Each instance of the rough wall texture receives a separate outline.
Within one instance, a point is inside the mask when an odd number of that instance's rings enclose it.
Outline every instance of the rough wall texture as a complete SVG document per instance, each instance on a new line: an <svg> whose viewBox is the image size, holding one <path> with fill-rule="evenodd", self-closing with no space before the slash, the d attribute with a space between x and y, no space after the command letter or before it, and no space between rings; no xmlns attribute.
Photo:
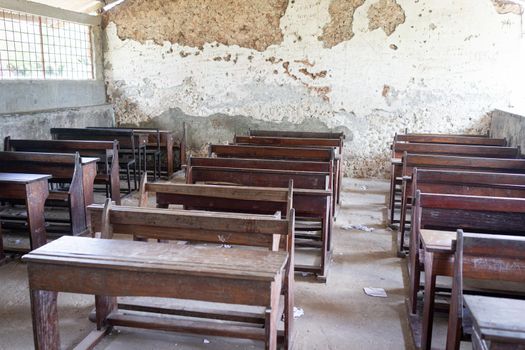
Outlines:
<svg viewBox="0 0 525 350"><path fill-rule="evenodd" d="M51 127L73 127L102 126L114 126L114 113L111 105L106 104L97 106L74 108L55 109L53 110L28 113L6 114L0 115L0 141L1 149L3 149L3 141L6 136L10 136L17 139L51 139L49 131Z"/></svg>
<svg viewBox="0 0 525 350"><path fill-rule="evenodd" d="M262 51L270 45L282 42L283 35L279 26L279 22L287 7L288 0L198 0L176 0L172 1L158 0L127 0L118 10L109 12L104 19L105 23L112 22L116 23L118 36L122 39L133 39L141 42L152 40L161 45L165 40L187 46L198 47L210 42L216 42L226 45L236 45Z"/></svg>
<svg viewBox="0 0 525 350"><path fill-rule="evenodd" d="M353 29L354 14L358 7L362 6L365 2L365 0L332 0L329 6L329 12L331 20L324 26L322 35L318 38L324 42L324 48L331 48L340 43L351 39L355 35Z"/></svg>
<svg viewBox="0 0 525 350"><path fill-rule="evenodd" d="M405 22L405 13L402 7L394 0L380 0L380 1L372 5L367 12L369 21L369 30L374 30L380 28L389 36L394 32L397 26Z"/></svg>
<svg viewBox="0 0 525 350"><path fill-rule="evenodd" d="M169 6L163 14L157 11L160 1L148 1L141 15L149 20L129 17L128 7L115 6L106 29L105 72L108 95L114 105L117 121L122 124L166 127L180 132L181 121L188 121L193 149L201 150L206 143L230 141L233 133L244 133L255 127L306 130L343 130L347 135L347 152L346 175L383 177L388 171L388 148L394 133L407 129L413 132L486 132L490 123L490 113L495 107L514 104L523 97L523 82L518 79L524 56L518 49L522 43L520 16L511 13L503 15L497 13L491 0L397 0L397 4L392 0L290 0L285 10L279 7L282 2L270 1L266 13L275 20L278 12L281 38L264 41L264 45L257 46L250 40L242 41L229 25L221 35L234 41L223 41L212 28L190 40L183 40L168 27L158 31L155 37L135 37L143 28L158 28L158 23L184 23L183 33L202 32L202 20L196 8L185 8L195 16L189 17L175 6ZM254 16L250 9L239 7L251 13L236 13L235 28L254 23L244 23ZM380 14L380 30L370 31L369 12ZM213 10L224 15L231 1L215 0ZM249 35L264 37L276 28L258 27ZM393 7L396 11L369 10L377 4ZM127 0L129 6L137 6L137 0ZM206 19L220 14L207 13ZM404 24L400 19L403 11Z"/></svg>

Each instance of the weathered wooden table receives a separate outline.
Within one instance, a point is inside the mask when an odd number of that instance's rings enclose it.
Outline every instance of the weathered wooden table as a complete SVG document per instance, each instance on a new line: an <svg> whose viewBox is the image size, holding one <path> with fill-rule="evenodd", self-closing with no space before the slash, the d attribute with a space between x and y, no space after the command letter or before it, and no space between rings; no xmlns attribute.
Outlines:
<svg viewBox="0 0 525 350"><path fill-rule="evenodd" d="M23 261L27 262L31 301L35 349L58 349L60 345L57 306L57 292L95 294L97 330L91 333L79 346L90 349L89 344L96 343L114 326L124 326L213 335L231 336L265 341L266 349L276 350L277 346L278 307L284 270L288 257L287 253L262 250L221 249L210 247L111 240L80 237L64 236L24 256ZM224 303L261 306L266 308L265 328L245 327L223 324L198 323L191 321L125 314L117 310L116 296L157 297L177 298Z"/></svg>
<svg viewBox="0 0 525 350"><path fill-rule="evenodd" d="M472 336L473 350L521 350L525 349L525 300L521 300L490 297L469 295L465 295L464 300L466 308L468 309L473 320L473 332Z"/></svg>
<svg viewBox="0 0 525 350"><path fill-rule="evenodd" d="M437 276L453 276L454 270L454 260L455 246L454 242L457 236L456 232L428 230L420 230L421 241L423 246L425 274L424 283L424 302L421 335L421 350L431 349L434 307L436 288L436 280ZM492 269L484 268L483 262L480 262L480 256L472 256L464 257L463 274L463 278L479 278L503 281L523 282L523 280L519 280L521 275L515 272L523 271L523 266L514 261L511 264L508 259L504 259L500 252L494 251L489 258L494 260L495 265Z"/></svg>
<svg viewBox="0 0 525 350"><path fill-rule="evenodd" d="M32 250L43 245L47 242L46 237L44 214L44 208L45 202L49 194L48 180L52 175L14 173L0 173L0 199L9 199L24 200L27 212L27 219L30 236L30 244ZM5 259L1 231L0 226L0 263Z"/></svg>
<svg viewBox="0 0 525 350"><path fill-rule="evenodd" d="M166 156L166 169L168 179L174 172L174 157L173 152L174 142L174 136L172 131L168 130L158 130L158 133L160 137L159 143L161 150ZM157 133L157 129L134 129L135 132L139 134L144 134L148 135L147 146L153 148L157 146ZM161 165L161 170L163 168Z"/></svg>

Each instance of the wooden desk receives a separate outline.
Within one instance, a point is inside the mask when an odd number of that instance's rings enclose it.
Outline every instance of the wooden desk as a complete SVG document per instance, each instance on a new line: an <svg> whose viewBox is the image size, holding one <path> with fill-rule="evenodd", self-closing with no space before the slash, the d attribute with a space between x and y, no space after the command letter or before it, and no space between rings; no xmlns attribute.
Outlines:
<svg viewBox="0 0 525 350"><path fill-rule="evenodd" d="M16 199L25 201L27 213L27 219L30 236L30 243L31 249L37 248L47 243L44 216L44 205L49 193L48 180L52 175L14 173L0 173L0 198L5 199ZM5 259L1 231L0 226L0 263Z"/></svg>
<svg viewBox="0 0 525 350"><path fill-rule="evenodd" d="M421 350L430 350L431 348L435 294L436 280L437 275L448 276L453 276L453 267L454 249L451 242L456 239L456 232L446 231L420 230L421 241L423 245L424 253L425 279L424 282L424 302L422 323L421 336Z"/></svg>
<svg viewBox="0 0 525 350"><path fill-rule="evenodd" d="M173 174L174 170L174 158L173 154L174 140L173 132L168 130L158 130L160 137L160 144L161 152L165 153L166 157L166 169L168 179ZM148 135L148 139L147 144L148 147L157 147L157 129L133 129L138 134L144 134Z"/></svg>
<svg viewBox="0 0 525 350"><path fill-rule="evenodd" d="M421 230L420 233L424 251L425 273L424 300L421 336L421 350L431 349L432 341L432 330L434 315L434 303L436 288L436 276L453 276L454 272L454 256L455 248L452 243L456 238L456 232L446 231ZM475 266L478 261L472 261L464 260L463 264L463 278L480 278ZM507 270L520 269L519 265L507 266L496 269L499 272L494 274L494 278L498 278L502 281L509 280L505 273ZM492 258L496 258L497 254L493 254ZM484 279L488 276L482 276Z"/></svg>
<svg viewBox="0 0 525 350"><path fill-rule="evenodd" d="M257 250L225 249L209 247L110 240L64 236L24 256L22 261L27 262L32 312L35 349L58 349L60 345L58 322L57 301L58 292L64 292L96 295L96 308L97 332L92 332L81 345L88 349L88 343L97 343L112 326L126 326L203 334L232 336L265 341L265 349L277 350L278 303L281 292L284 270L288 257L288 253ZM225 303L261 306L266 307L266 320L264 328L251 327L247 328L225 324L220 326L198 325L194 321L161 319L125 314L117 310L116 296L157 297L166 297Z"/></svg>
<svg viewBox="0 0 525 350"><path fill-rule="evenodd" d="M464 302L473 320L473 332L472 336L473 350L521 350L525 349L525 300L521 300L468 295L464 295Z"/></svg>

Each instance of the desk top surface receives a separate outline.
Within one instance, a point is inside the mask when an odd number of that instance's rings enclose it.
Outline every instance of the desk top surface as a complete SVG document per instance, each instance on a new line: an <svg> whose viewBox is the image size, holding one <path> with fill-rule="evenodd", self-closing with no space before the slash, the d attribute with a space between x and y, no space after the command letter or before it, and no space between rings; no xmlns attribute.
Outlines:
<svg viewBox="0 0 525 350"><path fill-rule="evenodd" d="M64 236L27 254L22 259L30 263L76 266L88 268L105 268L137 272L172 273L208 277L233 278L248 280L254 280L273 281L285 266L288 256L286 252L274 252L266 250L245 249L233 248L229 249L216 246L200 246L150 242L142 242Z"/></svg>
<svg viewBox="0 0 525 350"><path fill-rule="evenodd" d="M25 184L37 181L49 179L53 176L44 174L37 174L15 173L0 173L0 182L5 183L20 183Z"/></svg>
<svg viewBox="0 0 525 350"><path fill-rule="evenodd" d="M471 295L465 295L464 298L466 307L468 307L475 322L474 323L479 329L482 339L490 340L497 339L501 340L510 339L525 343L525 300L512 299Z"/></svg>
<svg viewBox="0 0 525 350"><path fill-rule="evenodd" d="M453 251L452 246L452 241L456 239L458 233L451 231L445 231L433 230L421 229L420 232L422 243L425 250L431 252L450 253Z"/></svg>

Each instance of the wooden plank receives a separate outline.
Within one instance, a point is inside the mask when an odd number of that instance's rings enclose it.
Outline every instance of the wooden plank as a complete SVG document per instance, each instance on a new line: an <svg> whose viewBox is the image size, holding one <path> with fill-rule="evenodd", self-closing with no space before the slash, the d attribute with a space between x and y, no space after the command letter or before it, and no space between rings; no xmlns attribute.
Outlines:
<svg viewBox="0 0 525 350"><path fill-rule="evenodd" d="M162 227L171 228L186 228L194 230L204 230L220 232L256 233L273 235L274 234L286 234L288 226L287 220L281 220L271 215L240 214L217 212L200 212L171 209L170 210L151 208L143 208L120 206L115 206L110 209L111 224L116 225L139 225L150 226L158 228ZM89 205L88 209L97 215L101 215L103 210L103 206L99 204Z"/></svg>
<svg viewBox="0 0 525 350"><path fill-rule="evenodd" d="M42 180L49 179L53 176L49 175L37 174L15 173L0 173L0 182L5 183L20 183L27 184L33 182Z"/></svg>
<svg viewBox="0 0 525 350"><path fill-rule="evenodd" d="M298 131L294 131L286 130L288 131L276 130L254 130L250 129L249 132L250 136L265 136L284 137L307 138L316 138L339 139L344 139L346 135L342 132L316 132Z"/></svg>
<svg viewBox="0 0 525 350"><path fill-rule="evenodd" d="M277 271L283 268L289 255L285 252L274 252L263 250L220 249L216 247L188 246L183 245L95 239L91 238L64 236L25 255L22 260L33 263L83 267L110 268L118 270L173 273L183 273L187 275L198 275L215 276L223 278L233 278L242 276L243 279L250 279L273 280ZM254 264L254 260L261 262Z"/></svg>
<svg viewBox="0 0 525 350"><path fill-rule="evenodd" d="M117 326L148 329L187 333L192 334L215 336L227 336L245 339L260 340L265 340L265 332L263 327L250 327L235 325L220 323L186 320L179 319L175 320L167 318L154 317L150 316L126 315L119 313L113 313L108 318L108 323L113 326Z"/></svg>
<svg viewBox="0 0 525 350"><path fill-rule="evenodd" d="M241 145L210 145L209 150L212 154L216 154L219 157L253 158L274 159L302 160L317 161L333 161L334 157L334 149L319 148L280 147Z"/></svg>
<svg viewBox="0 0 525 350"><path fill-rule="evenodd" d="M252 187L242 186L234 187L230 186L210 185L205 185L195 184L190 186L185 184L174 184L147 183L145 189L147 192L159 192L172 194L189 195L198 195L204 197L221 198L243 200L255 199L259 201L287 202L287 189L283 188Z"/></svg>

